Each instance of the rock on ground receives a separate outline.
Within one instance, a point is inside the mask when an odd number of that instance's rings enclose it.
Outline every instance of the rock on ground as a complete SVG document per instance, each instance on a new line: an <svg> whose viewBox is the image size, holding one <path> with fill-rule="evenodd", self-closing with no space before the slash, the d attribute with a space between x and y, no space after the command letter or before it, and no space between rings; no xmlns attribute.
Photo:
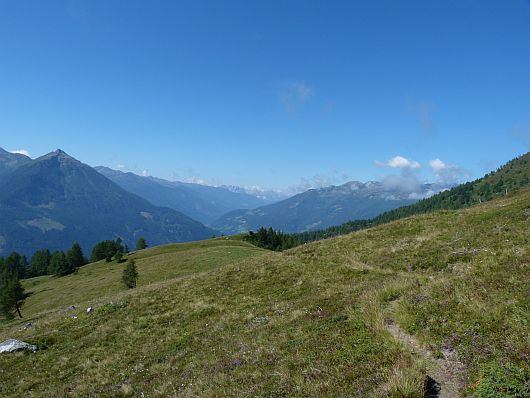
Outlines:
<svg viewBox="0 0 530 398"><path fill-rule="evenodd" d="M11 353L23 350L30 350L34 352L38 351L37 350L37 346L36 345L32 345L25 342L13 339L8 339L0 344L0 353L2 353L6 352Z"/></svg>

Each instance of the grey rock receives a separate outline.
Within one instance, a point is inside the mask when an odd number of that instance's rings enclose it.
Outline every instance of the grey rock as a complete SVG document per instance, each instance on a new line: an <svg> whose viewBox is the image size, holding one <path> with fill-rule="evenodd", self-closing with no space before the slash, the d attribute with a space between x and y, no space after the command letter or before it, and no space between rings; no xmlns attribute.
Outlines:
<svg viewBox="0 0 530 398"><path fill-rule="evenodd" d="M25 342L13 339L8 339L0 344L0 353L2 353L6 352L11 353L24 350L29 350L34 352L38 349L36 345L32 345Z"/></svg>
<svg viewBox="0 0 530 398"><path fill-rule="evenodd" d="M32 323L31 322L27 322L29 323L26 323L23 327L18 330L20 331L24 331L33 327Z"/></svg>

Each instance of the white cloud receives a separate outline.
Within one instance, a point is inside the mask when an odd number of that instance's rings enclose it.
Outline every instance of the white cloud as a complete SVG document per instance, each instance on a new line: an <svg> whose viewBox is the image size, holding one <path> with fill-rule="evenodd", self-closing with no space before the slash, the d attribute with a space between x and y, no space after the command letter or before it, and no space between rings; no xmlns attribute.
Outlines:
<svg viewBox="0 0 530 398"><path fill-rule="evenodd" d="M122 170L126 169L126 166L122 164L118 164L117 166L116 164L116 167L118 170Z"/></svg>
<svg viewBox="0 0 530 398"><path fill-rule="evenodd" d="M337 170L333 170L329 173L325 174L316 174L310 177L305 177L301 178L299 182L288 187L285 193L291 194L295 194L306 191L310 189L316 189L328 187L333 185L337 185L345 183L349 179L349 175L345 172L341 172Z"/></svg>
<svg viewBox="0 0 530 398"><path fill-rule="evenodd" d="M401 175L389 175L382 178L381 182L386 190L391 191L395 191L403 193L411 193L420 194L422 191L422 183L414 173L408 170L402 170Z"/></svg>
<svg viewBox="0 0 530 398"><path fill-rule="evenodd" d="M444 169L447 167L445 163L441 160L439 158L435 158L437 159L429 160L429 164L434 171L436 172Z"/></svg>
<svg viewBox="0 0 530 398"><path fill-rule="evenodd" d="M144 170L141 172L141 176L147 177L151 175L150 174L148 170Z"/></svg>
<svg viewBox="0 0 530 398"><path fill-rule="evenodd" d="M430 190L425 190L427 191L417 192L411 192L408 196L409 199L419 200L423 199L428 198L438 193L438 191Z"/></svg>
<svg viewBox="0 0 530 398"><path fill-rule="evenodd" d="M387 167L399 170L399 174L392 174L381 177L381 182L385 190L398 192L402 194L408 194L410 199L420 199L433 194L425 190L425 182L420 180L417 175L422 166L418 161L397 155L385 162L375 161L376 165L383 167Z"/></svg>
<svg viewBox="0 0 530 398"><path fill-rule="evenodd" d="M453 185L459 183L463 179L470 175L463 169L457 165L447 164L438 158L435 159L429 160L429 164L433 171L438 183L445 185Z"/></svg>
<svg viewBox="0 0 530 398"><path fill-rule="evenodd" d="M376 165L381 166L385 166L393 168L406 169L417 169L421 168L421 164L414 160L403 157L398 155L385 162L376 161Z"/></svg>
<svg viewBox="0 0 530 398"><path fill-rule="evenodd" d="M312 87L303 82L295 82L287 85L282 89L278 96L278 101L289 113L294 112L304 106L314 95L314 91Z"/></svg>
<svg viewBox="0 0 530 398"><path fill-rule="evenodd" d="M28 157L30 157L30 155L28 151L24 149L18 149L14 150L8 151L15 154L20 154L24 155Z"/></svg>

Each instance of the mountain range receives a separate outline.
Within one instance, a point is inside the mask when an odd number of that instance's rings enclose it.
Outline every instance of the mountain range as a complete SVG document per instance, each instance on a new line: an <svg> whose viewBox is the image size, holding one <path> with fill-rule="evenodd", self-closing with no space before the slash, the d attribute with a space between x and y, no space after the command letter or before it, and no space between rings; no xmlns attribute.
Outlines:
<svg viewBox="0 0 530 398"><path fill-rule="evenodd" d="M369 182L365 183L353 181L342 185L310 190L286 199L274 191L253 191L250 195L247 189L233 186L223 186L217 187L172 181L115 170L105 167L99 166L95 169L126 190L136 194L158 206L165 206L179 211L203 223L224 234L234 234L265 227L271 227L287 232L300 232L324 228L354 219L367 219L394 208L414 203L421 198L440 191L443 187L433 184L425 184L413 195L395 188L390 188L379 182Z"/></svg>
<svg viewBox="0 0 530 398"><path fill-rule="evenodd" d="M85 250L90 249L97 241L119 237L127 244L132 247L138 237L143 236L152 245L174 242L180 242L207 238L216 232L189 217L173 209L156 206L144 199L125 190L89 166L82 163L60 150L55 151L34 160L0 150L0 168L3 172L0 178L0 255L5 255L12 251L17 251L27 255L44 248L52 250L64 250L77 240Z"/></svg>
<svg viewBox="0 0 530 398"><path fill-rule="evenodd" d="M440 191L443 187L432 184L424 184L418 193L413 196L409 193L386 187L383 183L371 181L366 183L352 181L342 185L316 189L312 189L276 203L248 210L237 210L228 213L211 223L211 227L225 234L233 234L257 229L261 227L269 227L286 232L301 232L324 228L343 223L350 220L371 218L383 212L414 203L420 198Z"/></svg>
<svg viewBox="0 0 530 398"><path fill-rule="evenodd" d="M0 149L0 256L16 251L29 255L39 249L64 250L77 240L86 251L99 241L119 237L132 247L139 236L144 236L151 245L204 239L220 233L227 235L270 227L288 233L321 230L355 220L367 220L386 212L416 203L420 199L445 190L445 186L425 184L413 195L380 182L349 182L342 185L309 190L283 200L273 192L249 192L243 188L226 186L216 187L204 185L169 181L157 178L140 176L103 167L91 168L59 150L33 160L25 155L11 153ZM512 180L503 174L507 170L521 180L517 186L528 183L526 168L528 154L488 177L493 182L480 185L478 200L485 200L504 186L509 190L511 186L504 184ZM422 206L429 202L421 201Z"/></svg>
<svg viewBox="0 0 530 398"><path fill-rule="evenodd" d="M130 172L124 172L101 166L97 166L96 170L126 190L146 199L157 206L164 206L177 210L202 223L208 224L228 212L238 209L250 209L265 205L275 201L264 196L259 197L246 193L245 189L232 187L220 187L166 180L152 177L140 176Z"/></svg>
<svg viewBox="0 0 530 398"><path fill-rule="evenodd" d="M58 150L33 160L27 156L8 152L0 148L0 183L2 187L0 194L0 256L16 251L29 255L39 249L64 250L76 240L87 250L98 241L119 237L131 247L139 236L143 236L152 244L158 244L203 239L219 233L232 234L269 226L287 232L298 232L324 228L354 219L370 218L382 212L415 202L408 194L385 188L380 182L350 182L343 185L311 190L283 200L280 193L230 186L215 187L142 176L101 166L93 168ZM425 184L423 195L437 187Z"/></svg>

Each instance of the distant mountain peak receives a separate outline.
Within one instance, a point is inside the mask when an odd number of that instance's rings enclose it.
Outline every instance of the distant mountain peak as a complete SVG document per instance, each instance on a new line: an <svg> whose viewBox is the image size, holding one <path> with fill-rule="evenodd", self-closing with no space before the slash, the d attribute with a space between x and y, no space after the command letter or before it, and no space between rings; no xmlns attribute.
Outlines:
<svg viewBox="0 0 530 398"><path fill-rule="evenodd" d="M63 158L69 158L74 159L73 157L69 155L64 151L60 149L57 149L49 154L49 155L58 157Z"/></svg>
<svg viewBox="0 0 530 398"><path fill-rule="evenodd" d="M62 150L58 149L54 151L42 156L41 157L36 159L36 161L56 160L61 163L77 163L81 164L83 163L79 161Z"/></svg>

